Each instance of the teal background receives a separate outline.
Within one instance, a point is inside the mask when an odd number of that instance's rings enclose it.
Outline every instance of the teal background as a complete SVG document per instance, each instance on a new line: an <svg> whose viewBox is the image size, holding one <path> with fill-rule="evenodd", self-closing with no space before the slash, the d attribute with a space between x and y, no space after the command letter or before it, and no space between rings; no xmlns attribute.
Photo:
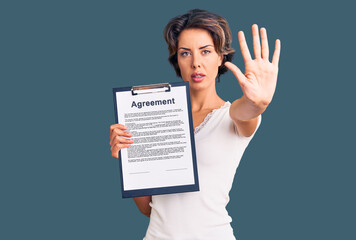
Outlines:
<svg viewBox="0 0 356 240"><path fill-rule="evenodd" d="M237 171L231 192L228 210L233 219L232 225L239 240L270 239L277 240L356 239L355 228L355 155L354 126L355 52L354 7L346 1L255 1L133 1L129 2L109 1L0 1L0 78L1 129L0 174L0 239L9 240L16 239L143 239L150 219L139 213L132 199L121 199L119 162L111 157L109 142L109 126L114 123L114 114L112 88L133 85L175 81L179 81L167 60L168 52L162 33L164 27L171 18L193 8L207 9L222 15L228 20L234 36L233 46L237 51L233 62L243 69L243 64L237 39L237 32L243 29L252 52L251 24L255 23L267 28L271 50L277 37L281 40L282 46L278 84L274 99L264 114L262 124L246 151ZM229 72L223 76L217 92L223 99L231 101L242 96L238 83Z"/></svg>

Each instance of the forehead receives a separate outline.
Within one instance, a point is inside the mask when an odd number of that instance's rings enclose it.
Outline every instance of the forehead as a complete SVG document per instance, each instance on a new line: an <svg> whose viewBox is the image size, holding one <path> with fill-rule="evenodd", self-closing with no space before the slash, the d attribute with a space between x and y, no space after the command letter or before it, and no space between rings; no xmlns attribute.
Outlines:
<svg viewBox="0 0 356 240"><path fill-rule="evenodd" d="M193 29L186 29L181 32L178 38L178 48L181 47L199 47L207 45L211 45L214 46L213 40L210 34L207 30L203 29L195 28L191 28Z"/></svg>

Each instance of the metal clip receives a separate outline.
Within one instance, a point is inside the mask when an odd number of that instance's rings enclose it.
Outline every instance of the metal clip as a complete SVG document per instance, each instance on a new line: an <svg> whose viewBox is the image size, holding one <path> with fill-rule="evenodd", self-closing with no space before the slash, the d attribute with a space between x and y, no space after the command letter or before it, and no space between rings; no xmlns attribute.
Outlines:
<svg viewBox="0 0 356 240"><path fill-rule="evenodd" d="M160 84L154 84L137 86L133 86L131 89L132 96L133 95L144 94L149 93L166 92L170 92L171 90L171 85L168 83L164 83Z"/></svg>

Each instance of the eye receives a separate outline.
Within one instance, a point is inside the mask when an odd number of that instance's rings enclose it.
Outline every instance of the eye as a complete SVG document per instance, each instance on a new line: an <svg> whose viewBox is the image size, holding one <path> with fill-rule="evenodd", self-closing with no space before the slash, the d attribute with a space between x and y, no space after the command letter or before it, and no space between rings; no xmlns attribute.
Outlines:
<svg viewBox="0 0 356 240"><path fill-rule="evenodd" d="M210 53L212 51L208 50L203 50L202 54L203 53L205 55Z"/></svg>
<svg viewBox="0 0 356 240"><path fill-rule="evenodd" d="M186 51L183 52L182 53L181 51L180 56L185 57L189 55L190 53Z"/></svg>

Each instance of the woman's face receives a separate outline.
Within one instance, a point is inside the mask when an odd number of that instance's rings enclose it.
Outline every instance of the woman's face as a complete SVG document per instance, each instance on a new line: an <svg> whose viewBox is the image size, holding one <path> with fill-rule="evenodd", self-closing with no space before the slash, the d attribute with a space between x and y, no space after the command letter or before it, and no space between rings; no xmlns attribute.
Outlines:
<svg viewBox="0 0 356 240"><path fill-rule="evenodd" d="M218 68L222 63L222 56L215 51L213 40L208 31L203 29L185 29L180 34L178 40L178 49L177 53L178 59L178 63L181 73L181 75L184 81L189 81L191 89L201 90L215 85L215 81L218 72Z"/></svg>

